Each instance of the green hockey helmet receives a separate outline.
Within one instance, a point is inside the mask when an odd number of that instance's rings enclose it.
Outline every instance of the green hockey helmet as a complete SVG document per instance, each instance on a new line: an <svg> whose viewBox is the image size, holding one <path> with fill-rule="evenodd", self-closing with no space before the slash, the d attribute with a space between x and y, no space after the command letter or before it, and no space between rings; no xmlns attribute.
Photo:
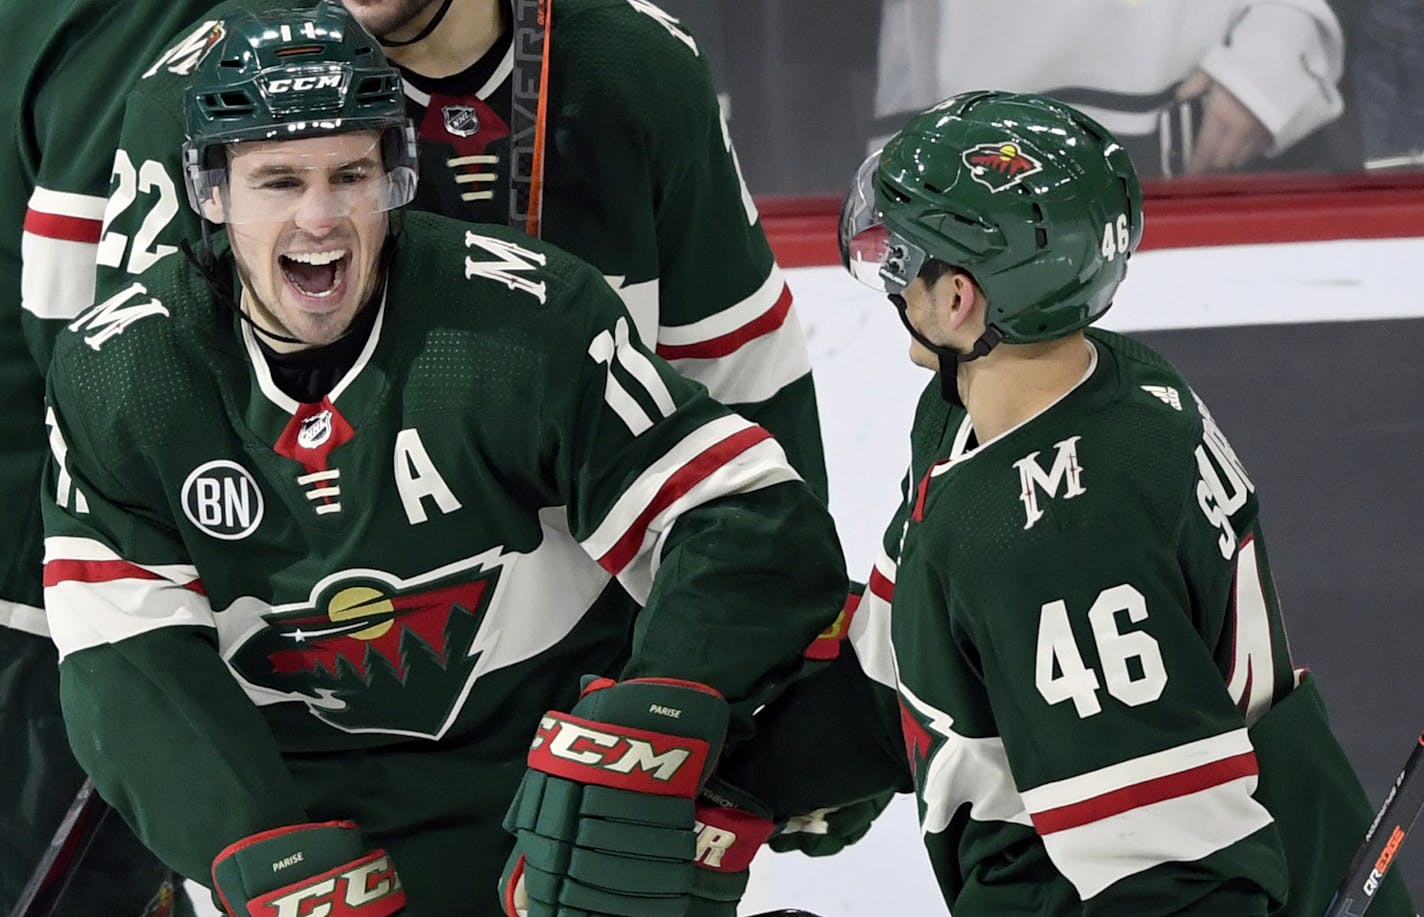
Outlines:
<svg viewBox="0 0 1424 917"><path fill-rule="evenodd" d="M987 324L1011 344L1058 339L1094 321L1108 309L1142 233L1142 187L1128 155L1105 128L1069 106L1040 95L979 91L957 95L912 118L884 147L863 163L841 211L840 244L843 264L859 280L882 292L898 294L913 281L930 258L967 272L986 294Z"/></svg>
<svg viewBox="0 0 1424 917"><path fill-rule="evenodd" d="M385 171L357 193L348 192L349 206L390 211L414 199L417 171L415 130L405 112L401 78L376 41L337 0L323 0L314 7L283 9L257 14L244 10L233 11L221 24L222 36L199 64L184 95L185 142L183 149L185 182L191 207L213 222L243 222L247 215L233 214L227 193L229 146L246 142L288 140L373 130L378 136L380 164Z"/></svg>

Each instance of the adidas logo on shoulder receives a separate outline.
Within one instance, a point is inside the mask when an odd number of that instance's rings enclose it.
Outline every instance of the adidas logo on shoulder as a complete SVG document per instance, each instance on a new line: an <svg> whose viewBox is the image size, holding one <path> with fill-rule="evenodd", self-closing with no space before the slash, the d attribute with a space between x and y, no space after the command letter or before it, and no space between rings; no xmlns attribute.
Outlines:
<svg viewBox="0 0 1424 917"><path fill-rule="evenodd" d="M1168 386L1142 385L1141 389L1157 398L1165 404L1179 412L1183 410L1180 395L1176 388Z"/></svg>

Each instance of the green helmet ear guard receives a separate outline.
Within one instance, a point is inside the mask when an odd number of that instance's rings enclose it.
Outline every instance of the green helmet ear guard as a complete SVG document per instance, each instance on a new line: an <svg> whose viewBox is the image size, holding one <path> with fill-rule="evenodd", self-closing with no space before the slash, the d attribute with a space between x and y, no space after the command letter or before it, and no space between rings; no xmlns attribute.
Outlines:
<svg viewBox="0 0 1424 917"><path fill-rule="evenodd" d="M916 116L863 165L841 211L842 260L859 280L894 294L913 281L922 263L933 257L968 272L986 293L989 323L1010 342L1022 343L1055 339L1087 325L1106 312L1142 235L1142 190L1129 156L1106 129L1073 108L1040 95L979 91L955 96Z"/></svg>
<svg viewBox="0 0 1424 917"><path fill-rule="evenodd" d="M199 63L184 96L185 143L183 149L185 183L191 207L208 219L223 222L218 191L226 186L228 175L226 149L236 143L295 139L361 131L378 132L381 163L386 173L378 200L379 209L395 209L414 199L417 168L415 130L406 115L400 73L389 64L378 42L335 0L324 0L313 8L279 9L260 15L244 10L234 11L220 25L222 36Z"/></svg>

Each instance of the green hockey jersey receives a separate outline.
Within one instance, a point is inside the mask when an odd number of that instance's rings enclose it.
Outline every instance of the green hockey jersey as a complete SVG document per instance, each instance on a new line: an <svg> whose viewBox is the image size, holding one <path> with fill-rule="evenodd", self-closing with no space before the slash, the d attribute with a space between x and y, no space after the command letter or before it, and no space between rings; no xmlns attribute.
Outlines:
<svg viewBox="0 0 1424 917"><path fill-rule="evenodd" d="M95 258L123 110L123 93L166 45L167 37L210 5L210 0L111 3L106 0L68 0L44 5L0 4L0 29L6 48L0 67L0 120L9 130L0 147L0 399L0 517L6 521L0 536L0 857L0 913L9 913L84 779L71 754L60 717L55 654L42 611L40 479L49 450L44 419L44 372L53 338L63 324L93 303ZM157 865L136 841L100 836L91 863L113 856L99 875L88 873L75 881L66 904L72 913L140 914L155 893Z"/></svg>
<svg viewBox="0 0 1424 917"><path fill-rule="evenodd" d="M956 917L1035 915L1283 914L1316 917L1323 912L1370 820L1371 808L1325 718L1312 676L1291 663L1250 477L1210 414L1171 366L1135 341L1093 329L1091 369L1069 393L1031 419L988 442L977 442L966 412L941 400L936 379L922 396L913 429L911 476L848 634L864 671L898 696L899 727L919 800L923 835L947 903ZM1402 882L1394 877L1372 914L1414 915Z"/></svg>
<svg viewBox="0 0 1424 917"><path fill-rule="evenodd" d="M740 170L706 65L695 41L672 17L645 0L554 0L552 14L542 236L594 264L626 303L639 336L684 375L704 384L714 397L773 432L814 492L826 495L824 461L807 350L784 276L774 260ZM106 239L119 240L101 253L99 287L105 297L185 239L198 240L199 218L185 203L181 167L182 91L197 62L221 37L226 3L216 7L148 68L130 99L105 224ZM434 82L407 73L408 110L420 136L420 184L414 206L463 219L502 224L508 217L508 183L514 47L508 35L467 72ZM241 6L260 10L293 5L294 0L243 0Z"/></svg>
<svg viewBox="0 0 1424 917"><path fill-rule="evenodd" d="M511 840L500 827L539 714L573 703L582 673L683 677L714 685L734 704L730 743L751 733L751 712L800 670L803 651L837 613L845 591L843 564L830 517L766 431L722 407L643 348L622 305L595 271L555 248L509 230L408 213L375 327L355 364L320 403L297 403L276 387L249 327L216 300L184 258L167 259L73 323L57 344L50 381L56 460L46 484L46 601L61 659L64 710L79 760L152 848L187 876L201 877L224 845L274 825L350 817L394 857L415 915L496 914L495 882Z"/></svg>

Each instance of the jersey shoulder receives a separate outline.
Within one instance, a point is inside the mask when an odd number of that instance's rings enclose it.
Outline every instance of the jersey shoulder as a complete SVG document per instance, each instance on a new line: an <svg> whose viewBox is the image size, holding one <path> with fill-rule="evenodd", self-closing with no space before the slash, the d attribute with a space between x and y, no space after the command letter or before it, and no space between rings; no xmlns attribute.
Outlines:
<svg viewBox="0 0 1424 917"><path fill-rule="evenodd" d="M589 295L600 299L603 292L616 299L601 275L585 261L548 241L532 238L518 230L503 225L472 223L438 214L408 210L404 214L392 279L392 296L414 297L439 313L451 309L467 311L467 303L478 303L480 314L502 310L521 315L575 308Z"/></svg>
<svg viewBox="0 0 1424 917"><path fill-rule="evenodd" d="M1165 360L1140 343L1096 330L1089 338L1096 348L1096 365L1091 376L1054 406L966 460L961 469L947 469L946 498L955 508L935 531L986 565L1003 556L1058 550L1065 539L1127 545L1157 539L1165 546L1172 541L1193 491L1197 465L1194 452L1202 440L1203 422L1194 395L1181 375Z"/></svg>
<svg viewBox="0 0 1424 917"><path fill-rule="evenodd" d="M153 435L155 442L201 435L202 424L193 421L219 402L220 376L228 371L232 361L218 358L220 352L237 348L235 337L222 331L232 327L233 317L215 298L194 266L183 256L166 257L69 322L57 336L50 373L51 393L73 422L104 430L118 424Z"/></svg>
<svg viewBox="0 0 1424 917"><path fill-rule="evenodd" d="M606 343L637 337L620 297L592 266L556 246L501 225L467 223L434 214L410 213L398 243L387 292L388 330L409 369L409 384L426 386L459 400L464 397L449 391L450 378L462 379L462 389L480 389L483 404L508 406L514 413L499 415L512 428L527 429L530 405L572 404L579 399L589 365L596 365Z"/></svg>
<svg viewBox="0 0 1424 917"><path fill-rule="evenodd" d="M647 0L555 0L553 11L550 69L555 98L566 98L565 113L585 110L599 118L613 117L642 123L647 129L672 136L684 124L702 124L717 103L708 63L694 36L679 20Z"/></svg>
<svg viewBox="0 0 1424 917"><path fill-rule="evenodd" d="M208 0L127 0L122 4L102 0L71 0L53 4L5 4L0 13L0 34L6 35L7 53L0 70L5 75L0 93L0 113L10 113L5 122L16 129L27 178L49 190L102 197L107 192L112 158L129 88L135 86L174 30L212 5Z"/></svg>

